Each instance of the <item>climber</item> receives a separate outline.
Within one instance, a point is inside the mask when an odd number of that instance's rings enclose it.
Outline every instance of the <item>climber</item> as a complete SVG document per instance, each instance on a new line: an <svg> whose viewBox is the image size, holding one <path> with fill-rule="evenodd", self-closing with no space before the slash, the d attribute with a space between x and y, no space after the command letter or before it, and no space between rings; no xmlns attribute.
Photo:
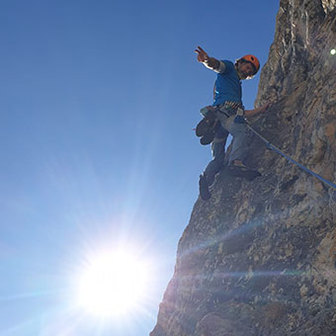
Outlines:
<svg viewBox="0 0 336 336"><path fill-rule="evenodd" d="M220 170L224 163L226 141L229 133L233 136L231 152L227 160L230 168L240 171L248 171L249 169L244 162L248 146L247 129L245 122L244 124L245 117L248 118L264 112L270 107L271 102L252 110L245 110L242 103L242 97L241 80L250 79L257 73L260 67L260 63L256 57L252 55L246 55L237 60L235 64L227 60L218 60L209 56L199 45L195 51L197 54L197 60L210 69L217 73L217 77L214 88L214 101L212 106L204 107L201 111L203 118L196 127L196 135L201 137L200 142L204 145L211 143L213 159L207 166L200 178L199 184L201 198L206 200L211 197L209 188L214 181L215 176Z"/></svg>

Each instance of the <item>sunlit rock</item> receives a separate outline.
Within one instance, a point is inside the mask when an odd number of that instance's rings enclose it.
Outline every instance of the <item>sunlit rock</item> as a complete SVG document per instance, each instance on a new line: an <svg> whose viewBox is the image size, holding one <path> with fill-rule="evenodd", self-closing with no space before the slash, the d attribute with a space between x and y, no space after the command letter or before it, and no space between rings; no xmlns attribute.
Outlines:
<svg viewBox="0 0 336 336"><path fill-rule="evenodd" d="M199 199L195 204L189 224L180 239L174 276L169 284L160 307L157 324L150 336L190 336L259 335L285 336L336 335L336 199L334 190L266 148L260 140L252 136L248 163L258 169L263 175L251 182L220 173L212 190L213 197L206 202ZM276 32L267 63L262 69L256 105L260 105L269 99L277 100L270 113L260 118L254 124L255 129L293 158L327 179L336 182L336 58L329 52L336 44L336 6L334 0L281 0L276 22Z"/></svg>

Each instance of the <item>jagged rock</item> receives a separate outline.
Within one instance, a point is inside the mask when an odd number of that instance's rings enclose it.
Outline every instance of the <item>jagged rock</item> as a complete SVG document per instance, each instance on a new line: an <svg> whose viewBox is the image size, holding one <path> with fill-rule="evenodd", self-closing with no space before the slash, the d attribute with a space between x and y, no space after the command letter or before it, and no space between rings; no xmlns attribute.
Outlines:
<svg viewBox="0 0 336 336"><path fill-rule="evenodd" d="M334 10L336 6L336 1L334 0L322 0L322 5L326 14L330 13L329 12Z"/></svg>
<svg viewBox="0 0 336 336"><path fill-rule="evenodd" d="M333 189L289 163L282 157L267 149L259 139L252 136L248 162L263 174L251 182L227 176L221 171L212 190L212 198L206 202L199 199L194 206L190 221L179 242L175 271L160 306L157 324L150 336L215 336L222 335L277 336L292 335L299 336L336 335L336 194ZM281 0L276 22L275 39L270 49L269 58L261 73L256 106L271 98L278 99L272 111L255 122L253 126L275 145L295 159L329 180L336 182L336 56L330 55L330 50L336 46L336 5L334 0Z"/></svg>

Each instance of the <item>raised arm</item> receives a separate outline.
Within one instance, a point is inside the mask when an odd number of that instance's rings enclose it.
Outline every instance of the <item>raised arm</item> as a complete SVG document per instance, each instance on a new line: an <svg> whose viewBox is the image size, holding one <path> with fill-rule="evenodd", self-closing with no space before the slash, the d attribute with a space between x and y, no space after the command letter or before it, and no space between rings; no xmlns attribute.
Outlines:
<svg viewBox="0 0 336 336"><path fill-rule="evenodd" d="M195 48L195 52L197 53L197 60L202 63L203 63L203 65L212 70L216 72L221 73L225 71L225 64L221 61L209 56L199 45L196 50Z"/></svg>

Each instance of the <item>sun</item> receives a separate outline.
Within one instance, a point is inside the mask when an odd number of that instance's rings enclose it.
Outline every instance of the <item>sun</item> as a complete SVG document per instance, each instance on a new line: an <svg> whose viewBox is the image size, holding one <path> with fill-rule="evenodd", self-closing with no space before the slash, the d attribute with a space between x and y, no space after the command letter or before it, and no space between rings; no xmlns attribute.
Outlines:
<svg viewBox="0 0 336 336"><path fill-rule="evenodd" d="M89 259L79 279L78 294L78 302L81 307L91 314L101 317L106 317L114 315L122 315L130 312L140 305L145 296L148 277L148 267L134 255L131 255L124 252L110 253L105 252Z"/></svg>

